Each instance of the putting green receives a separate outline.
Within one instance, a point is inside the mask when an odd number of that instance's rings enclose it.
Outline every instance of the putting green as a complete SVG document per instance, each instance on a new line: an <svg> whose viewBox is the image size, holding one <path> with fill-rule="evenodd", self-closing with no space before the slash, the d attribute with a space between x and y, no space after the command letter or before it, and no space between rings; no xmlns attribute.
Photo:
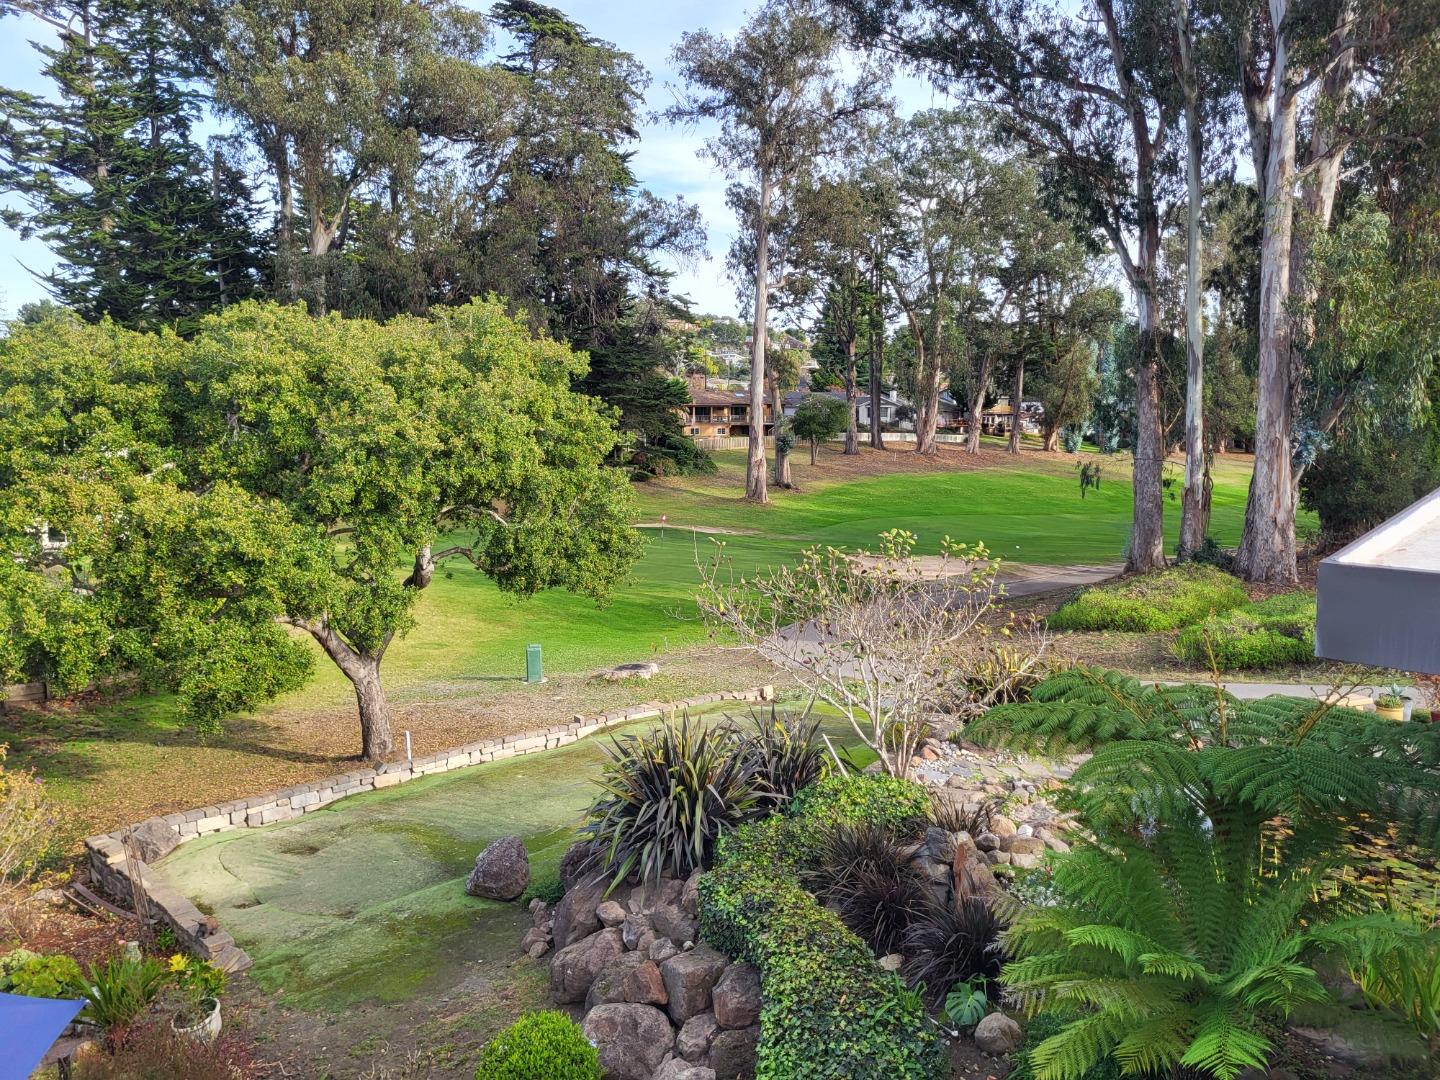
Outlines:
<svg viewBox="0 0 1440 1080"><path fill-rule="evenodd" d="M357 1002L395 1002L455 985L469 964L516 948L529 916L518 904L503 904L465 896L463 886L476 854L500 835L521 835L531 856L532 878L553 870L594 794L607 739L603 735L549 752L482 765L352 797L300 818L262 828L215 834L181 847L160 865L175 886L219 920L256 962L251 974L264 989L304 1008L339 1009ZM645 721L621 730L638 730L655 722ZM832 736L843 735L837 721Z"/></svg>

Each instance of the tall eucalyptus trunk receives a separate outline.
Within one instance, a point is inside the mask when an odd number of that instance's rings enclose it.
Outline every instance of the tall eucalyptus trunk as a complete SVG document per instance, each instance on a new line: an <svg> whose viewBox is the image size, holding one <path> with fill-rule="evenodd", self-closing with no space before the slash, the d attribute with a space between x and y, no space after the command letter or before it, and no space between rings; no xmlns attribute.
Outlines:
<svg viewBox="0 0 1440 1080"><path fill-rule="evenodd" d="M1186 356L1185 471L1179 544L1180 560L1191 558L1204 544L1208 515L1205 495L1207 476L1204 431L1204 341L1201 314L1202 271L1201 264L1202 159L1203 137L1198 85L1192 52L1189 0L1175 0L1176 60L1183 93L1186 136L1187 233L1186 295Z"/></svg>
<svg viewBox="0 0 1440 1080"><path fill-rule="evenodd" d="M768 342L769 241L772 182L769 174L761 170L758 215L756 224L755 301L750 379L750 424L749 428L746 497L750 501L763 504L768 502L764 432L764 414L766 379L766 350Z"/></svg>

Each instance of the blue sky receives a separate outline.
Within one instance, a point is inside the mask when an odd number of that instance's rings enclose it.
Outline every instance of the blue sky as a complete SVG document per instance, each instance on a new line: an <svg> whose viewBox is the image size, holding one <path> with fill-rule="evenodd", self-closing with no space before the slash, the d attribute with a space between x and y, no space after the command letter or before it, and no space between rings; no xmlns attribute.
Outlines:
<svg viewBox="0 0 1440 1080"><path fill-rule="evenodd" d="M699 205L706 224L711 258L688 266L676 265L675 291L690 296L698 312L736 314L735 288L725 275L724 256L734 233L734 219L724 203L725 176L701 154L706 129L681 129L663 124L645 123L633 164L641 182L661 197L680 195ZM647 95L650 109L662 109L673 100L674 73L669 64L669 51L685 31L702 28L729 35L739 28L752 5L734 0L646 2L637 0L550 0L593 33L636 55L653 77ZM26 269L45 271L54 263L48 249L36 239L23 243L14 232L0 225L0 315L10 317L22 303L42 298L46 292ZM11 87L45 93L49 87L39 76L40 58L27 42L46 33L33 19L9 17L0 21L0 81ZM897 87L897 96L909 108L928 106L933 101L929 89L912 79Z"/></svg>

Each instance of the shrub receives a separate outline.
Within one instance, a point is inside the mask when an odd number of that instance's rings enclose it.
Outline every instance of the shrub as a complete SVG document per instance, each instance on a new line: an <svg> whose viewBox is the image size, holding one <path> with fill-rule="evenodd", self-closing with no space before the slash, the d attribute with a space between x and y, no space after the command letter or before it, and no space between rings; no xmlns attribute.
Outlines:
<svg viewBox="0 0 1440 1080"><path fill-rule="evenodd" d="M24 949L17 949L0 959L0 990L22 996L49 998L60 998L73 995L76 986L81 980L80 968L73 958L65 954L39 955Z"/></svg>
<svg viewBox="0 0 1440 1080"><path fill-rule="evenodd" d="M825 746L819 737L820 719L815 716L778 714L773 705L768 714L752 713L752 730L741 733L739 745L741 756L746 760L758 793L763 801L776 808L792 799L797 792L823 778L829 772L831 761Z"/></svg>
<svg viewBox="0 0 1440 1080"><path fill-rule="evenodd" d="M588 1042L580 1028L566 1015L556 1010L526 1014L498 1034L484 1047L476 1073L476 1080L600 1080L601 1074L597 1050Z"/></svg>
<svg viewBox="0 0 1440 1080"><path fill-rule="evenodd" d="M527 887L519 899L520 907L527 907L533 899L539 899L548 904L556 904L563 898L565 890L558 865L551 865L540 870L533 875Z"/></svg>
<svg viewBox="0 0 1440 1080"><path fill-rule="evenodd" d="M164 965L149 957L135 957L124 954L110 957L102 966L90 966L76 990L86 1003L82 1016L98 1024L112 1040L135 1022L164 988L169 976Z"/></svg>
<svg viewBox="0 0 1440 1080"><path fill-rule="evenodd" d="M59 819L49 804L42 782L32 771L6 767L5 762L8 747L0 742L0 902L24 885L52 854Z"/></svg>
<svg viewBox="0 0 1440 1080"><path fill-rule="evenodd" d="M762 986L761 1032L756 1080L818 1080L842 1076L854 1080L929 1080L939 1073L939 1043L918 996L880 968L872 953L835 913L821 906L799 883L798 874L815 860L814 842L824 821L811 820L807 811L834 812L839 791L851 789L832 784L827 792L813 796L808 788L791 803L789 815L771 817L745 826L720 842L716 868L700 880L701 936L733 957L754 964L760 973ZM914 818L915 804L905 786L876 785L867 795L889 790L900 795L905 812L893 815L879 814L870 800L864 801L873 817Z"/></svg>
<svg viewBox="0 0 1440 1080"><path fill-rule="evenodd" d="M910 918L904 940L905 971L908 982L919 989L934 1003L941 1003L953 986L980 978L993 981L1000 973L1003 957L998 938L1003 927L984 898L958 897L955 904L928 903Z"/></svg>
<svg viewBox="0 0 1440 1080"><path fill-rule="evenodd" d="M928 822L930 815L930 799L926 789L917 783L883 774L855 773L837 773L823 779L798 793L789 806L789 813L816 826L833 825L874 825L897 834L914 831Z"/></svg>
<svg viewBox="0 0 1440 1080"><path fill-rule="evenodd" d="M800 882L824 904L836 912L847 927L862 938L875 953L883 955L899 951L912 915L923 905L926 893L890 830L870 824L829 826L820 830L809 865L801 870Z"/></svg>
<svg viewBox="0 0 1440 1080"><path fill-rule="evenodd" d="M1296 592L1249 604L1225 614L1212 616L1182 632L1173 645L1175 656L1194 663L1211 664L1221 671L1275 667L1314 660L1316 602L1313 593Z"/></svg>
<svg viewBox="0 0 1440 1080"><path fill-rule="evenodd" d="M1211 615L1229 611L1246 603L1248 596L1238 580L1211 567L1190 563L1149 574L1129 577L1086 589L1049 618L1048 625L1055 630L1153 632L1177 629L1197 623Z"/></svg>
<svg viewBox="0 0 1440 1080"><path fill-rule="evenodd" d="M937 790L931 793L930 820L938 827L949 833L967 832L973 837L990 830L993 819L1000 805L999 800L992 798L975 805L974 811L967 811L963 802L946 797Z"/></svg>
<svg viewBox="0 0 1440 1080"><path fill-rule="evenodd" d="M600 784L603 792L590 809L579 836L596 842L602 869L612 872L617 883L637 870L651 884L663 876L686 878L694 869L708 866L717 838L755 815L759 802L749 763L738 753L733 729L727 726L707 728L686 716L677 723L666 723L649 732L613 740Z"/></svg>

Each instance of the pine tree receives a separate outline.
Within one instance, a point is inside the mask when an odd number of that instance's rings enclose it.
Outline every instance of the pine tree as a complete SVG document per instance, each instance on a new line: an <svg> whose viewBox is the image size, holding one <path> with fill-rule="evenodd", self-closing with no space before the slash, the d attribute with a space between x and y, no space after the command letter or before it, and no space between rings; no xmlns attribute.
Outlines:
<svg viewBox="0 0 1440 1080"><path fill-rule="evenodd" d="M203 150L191 137L201 107L172 27L153 6L130 0L81 1L40 16L58 29L58 44L34 44L45 60L43 73L56 87L51 97L12 89L0 89L0 180L20 195L25 208L6 212L6 222L25 236L40 236L57 255L57 267L40 277L53 298L91 320L107 316L127 327L146 329L170 325L186 333L200 316L256 292L263 254L251 228L252 200L237 172Z"/></svg>

